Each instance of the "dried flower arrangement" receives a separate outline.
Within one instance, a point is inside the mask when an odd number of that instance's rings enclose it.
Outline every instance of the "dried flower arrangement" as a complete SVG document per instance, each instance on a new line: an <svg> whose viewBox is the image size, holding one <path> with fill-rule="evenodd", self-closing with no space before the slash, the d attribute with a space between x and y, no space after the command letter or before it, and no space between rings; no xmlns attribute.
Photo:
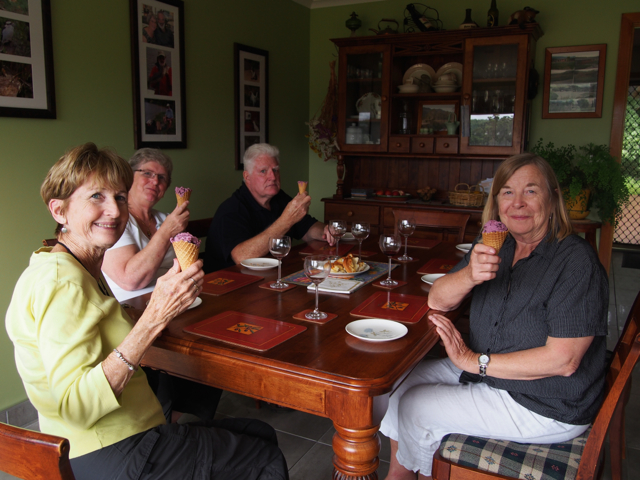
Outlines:
<svg viewBox="0 0 640 480"><path fill-rule="evenodd" d="M330 62L331 75L327 94L324 100L319 114L313 117L307 124L309 128L309 132L306 136L310 147L319 157L325 161L336 158L336 152L340 150L337 141L337 84L335 72L335 61Z"/></svg>

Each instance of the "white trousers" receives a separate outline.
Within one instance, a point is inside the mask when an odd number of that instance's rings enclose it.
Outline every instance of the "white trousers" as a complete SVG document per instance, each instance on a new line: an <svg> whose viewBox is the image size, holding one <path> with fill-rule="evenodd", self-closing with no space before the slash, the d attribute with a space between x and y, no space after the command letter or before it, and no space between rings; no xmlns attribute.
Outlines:
<svg viewBox="0 0 640 480"><path fill-rule="evenodd" d="M450 433L456 433L526 443L553 443L567 441L583 433L590 425L578 426L567 424L536 414L515 402L508 392L490 387L483 383L459 384L460 370L447 359L422 361L390 397L389 406L381 425L380 431L392 439L398 441L398 452L396 458L401 465L410 470L427 476L431 474L433 455L439 447L442 437Z"/></svg>

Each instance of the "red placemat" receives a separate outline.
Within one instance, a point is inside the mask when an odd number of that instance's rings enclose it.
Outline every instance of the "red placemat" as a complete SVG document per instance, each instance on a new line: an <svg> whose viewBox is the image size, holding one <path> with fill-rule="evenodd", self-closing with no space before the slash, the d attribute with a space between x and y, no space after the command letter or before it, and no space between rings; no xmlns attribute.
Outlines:
<svg viewBox="0 0 640 480"><path fill-rule="evenodd" d="M437 239L433 239L419 238L409 237L407 243L409 247L422 248L428 249L432 248L441 243L441 240Z"/></svg>
<svg viewBox="0 0 640 480"><path fill-rule="evenodd" d="M334 255L343 256L347 254L355 245L342 242L339 245L339 252L338 254L335 245L331 246L326 242L321 242L315 241L313 242L309 242L304 248L299 251L299 254L304 255Z"/></svg>
<svg viewBox="0 0 640 480"><path fill-rule="evenodd" d="M306 327L234 311L228 311L184 328L185 332L261 351L265 351L306 330Z"/></svg>
<svg viewBox="0 0 640 480"><path fill-rule="evenodd" d="M204 276L203 288L202 293L214 295L222 295L247 285L263 279L264 277L249 275L227 270L223 270L211 273Z"/></svg>
<svg viewBox="0 0 640 480"><path fill-rule="evenodd" d="M312 309L308 309L293 315L294 319L311 322L321 324L327 323L338 316L337 314L327 312L327 318L317 320L305 318L305 314L314 310Z"/></svg>
<svg viewBox="0 0 640 480"><path fill-rule="evenodd" d="M459 261L459 259L451 258L436 258L431 260L417 270L417 274L445 274L449 272Z"/></svg>
<svg viewBox="0 0 640 480"><path fill-rule="evenodd" d="M387 292L380 292L371 296L355 309L350 312L353 316L365 318L379 318L393 320L405 323L417 323L426 313L429 309L427 302L427 297Z"/></svg>

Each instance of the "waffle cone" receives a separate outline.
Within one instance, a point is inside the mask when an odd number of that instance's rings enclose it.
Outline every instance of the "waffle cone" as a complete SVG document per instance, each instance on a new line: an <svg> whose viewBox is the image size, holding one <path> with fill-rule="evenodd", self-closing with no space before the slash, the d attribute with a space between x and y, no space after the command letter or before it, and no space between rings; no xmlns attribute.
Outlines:
<svg viewBox="0 0 640 480"><path fill-rule="evenodd" d="M507 237L508 231L501 232L482 233L483 243L496 249L496 255L500 250L503 244Z"/></svg>
<svg viewBox="0 0 640 480"><path fill-rule="evenodd" d="M177 241L172 244L178 260L182 271L184 271L190 267L198 259L199 251L199 247L196 245L189 242L181 241Z"/></svg>
<svg viewBox="0 0 640 480"><path fill-rule="evenodd" d="M298 185L299 191L300 194L304 193L308 190L307 189L308 182L300 181L298 181Z"/></svg>
<svg viewBox="0 0 640 480"><path fill-rule="evenodd" d="M177 202L178 206L182 205L185 202L189 200L191 193L191 191L187 191L182 196L176 193Z"/></svg>

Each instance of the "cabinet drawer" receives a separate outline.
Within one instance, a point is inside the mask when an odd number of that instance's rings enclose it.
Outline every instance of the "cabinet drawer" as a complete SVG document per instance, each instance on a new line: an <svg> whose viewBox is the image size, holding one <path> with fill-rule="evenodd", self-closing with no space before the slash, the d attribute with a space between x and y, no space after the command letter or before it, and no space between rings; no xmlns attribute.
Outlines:
<svg viewBox="0 0 640 480"><path fill-rule="evenodd" d="M411 144L411 153L420 153L429 154L433 153L434 139L433 137L413 137Z"/></svg>
<svg viewBox="0 0 640 480"><path fill-rule="evenodd" d="M435 154L458 154L459 137L444 137L442 138L436 138L435 149Z"/></svg>
<svg viewBox="0 0 640 480"><path fill-rule="evenodd" d="M404 136L391 136L389 139L389 152L407 153L411 152L410 151L410 137Z"/></svg>
<svg viewBox="0 0 640 480"><path fill-rule="evenodd" d="M354 221L361 221L370 223L372 226L378 224L379 218L379 208L378 206L350 204L325 204L325 222L335 219L340 220L344 220L350 224Z"/></svg>

